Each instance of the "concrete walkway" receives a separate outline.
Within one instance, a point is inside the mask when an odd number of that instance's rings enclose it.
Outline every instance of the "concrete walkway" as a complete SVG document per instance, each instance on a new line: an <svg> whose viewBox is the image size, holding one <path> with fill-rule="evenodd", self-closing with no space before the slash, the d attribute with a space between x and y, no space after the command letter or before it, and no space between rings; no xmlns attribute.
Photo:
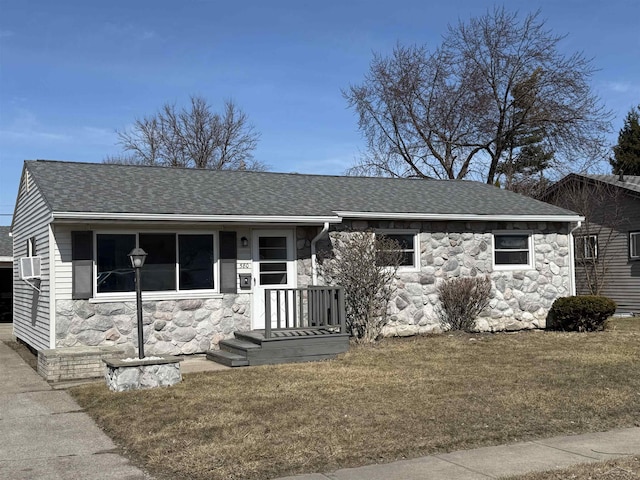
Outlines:
<svg viewBox="0 0 640 480"><path fill-rule="evenodd" d="M542 440L455 452L384 464L345 469L323 474L311 474L283 477L275 480L469 480L492 479L538 471L561 469L577 464L609 460L615 458L640 454L640 428L627 428L607 432L558 437Z"/></svg>
<svg viewBox="0 0 640 480"><path fill-rule="evenodd" d="M0 479L78 480L87 478L102 479L149 480L150 476L130 464L128 460L118 454L114 444L63 390L55 390L25 363L18 354L1 341L11 338L10 325L0 324ZM561 437L436 455L391 463L338 470L330 473L317 473L285 477L275 480L461 480L492 479L529 472L564 468L572 465L640 454L640 428L627 428L607 432ZM203 361L192 364L193 372L212 368Z"/></svg>
<svg viewBox="0 0 640 480"><path fill-rule="evenodd" d="M30 367L22 359L19 355L1 340L11 339L11 324L1 324L0 329L0 478L14 480L25 479L54 480L107 479L141 480L151 478L116 452L116 446L80 408L67 392L55 390Z"/></svg>

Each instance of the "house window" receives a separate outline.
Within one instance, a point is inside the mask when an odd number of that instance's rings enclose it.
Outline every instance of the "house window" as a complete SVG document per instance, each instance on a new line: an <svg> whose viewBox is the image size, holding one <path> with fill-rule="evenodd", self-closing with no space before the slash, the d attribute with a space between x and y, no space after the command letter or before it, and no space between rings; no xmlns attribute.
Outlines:
<svg viewBox="0 0 640 480"><path fill-rule="evenodd" d="M385 237L396 242L399 246L399 250L402 254L402 259L400 265L400 270L419 269L419 251L417 247L419 243L418 238L418 233L414 231L402 231L394 230L392 231L377 231L376 233L381 234Z"/></svg>
<svg viewBox="0 0 640 480"><path fill-rule="evenodd" d="M97 293L135 292L134 273L128 254L131 250L137 246L145 250L148 256L141 271L141 286L143 291L163 292L189 290L212 290L215 286L214 280L215 276L214 235L209 234L142 233L138 234L96 234L96 287Z"/></svg>
<svg viewBox="0 0 640 480"><path fill-rule="evenodd" d="M629 254L630 258L636 260L640 259L640 232L629 232Z"/></svg>
<svg viewBox="0 0 640 480"><path fill-rule="evenodd" d="M176 289L176 235L171 233L154 234L139 234L139 247L143 249L147 254L144 267L141 271L141 287L143 291L164 291Z"/></svg>
<svg viewBox="0 0 640 480"><path fill-rule="evenodd" d="M36 238L34 237L30 237L27 241L27 257L31 257L36 256Z"/></svg>
<svg viewBox="0 0 640 480"><path fill-rule="evenodd" d="M593 260L597 259L598 253L598 246L597 235L584 235L582 236L577 236L575 239L575 255L577 259L584 260Z"/></svg>
<svg viewBox="0 0 640 480"><path fill-rule="evenodd" d="M179 281L181 290L210 289L214 289L214 275L213 266L214 262L213 239L212 235L190 235L178 235L179 261L179 266L180 274Z"/></svg>
<svg viewBox="0 0 640 480"><path fill-rule="evenodd" d="M132 234L98 234L96 241L96 259L97 273L96 284L98 293L105 293L134 291L135 287L134 282L134 272L128 254L136 245L136 235Z"/></svg>
<svg viewBox="0 0 640 480"><path fill-rule="evenodd" d="M287 248L287 236L259 236L258 250L260 262L259 267L260 285L270 285L287 284L287 261L288 257Z"/></svg>
<svg viewBox="0 0 640 480"><path fill-rule="evenodd" d="M533 258L532 237L530 233L516 232L501 232L493 234L494 246L494 269L501 270L533 268Z"/></svg>

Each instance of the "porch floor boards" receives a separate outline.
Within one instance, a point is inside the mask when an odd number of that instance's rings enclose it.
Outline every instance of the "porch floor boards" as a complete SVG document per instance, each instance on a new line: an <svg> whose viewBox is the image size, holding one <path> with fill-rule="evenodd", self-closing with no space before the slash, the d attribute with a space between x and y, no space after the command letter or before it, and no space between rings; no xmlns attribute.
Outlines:
<svg viewBox="0 0 640 480"><path fill-rule="evenodd" d="M265 339L264 330L257 330L246 332L236 332L234 339L222 340L219 344L221 350L214 350L207 353L207 359L229 366L239 366L302 362L334 358L339 354L347 351L349 344L349 336L326 328L307 328L303 329L271 331L271 338Z"/></svg>

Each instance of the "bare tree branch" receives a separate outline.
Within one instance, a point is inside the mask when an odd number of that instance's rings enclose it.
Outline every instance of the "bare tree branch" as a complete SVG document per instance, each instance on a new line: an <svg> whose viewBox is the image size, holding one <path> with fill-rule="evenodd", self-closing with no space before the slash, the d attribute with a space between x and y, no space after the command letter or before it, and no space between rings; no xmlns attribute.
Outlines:
<svg viewBox="0 0 640 480"><path fill-rule="evenodd" d="M506 177L519 163L512 164L509 169L502 166L520 155L520 150L535 143L546 152L554 152L545 168L560 169L581 159L598 160L605 158L605 135L610 129L611 114L603 108L599 98L592 93L589 82L594 70L591 61L578 52L567 57L559 52L558 45L563 37L549 32L537 11L522 19L500 7L482 16L450 27L441 45L431 52L424 46L397 46L388 58L375 54L362 84L349 86L342 94L358 115L359 127L367 141L368 151L350 171L382 175L460 179L475 174L491 185L504 176L509 185L512 179Z"/></svg>
<svg viewBox="0 0 640 480"><path fill-rule="evenodd" d="M265 170L267 166L253 158L253 152L257 146L259 135L249 123L247 115L237 107L233 101L226 100L223 114L215 113L204 98L192 95L189 108L178 109L172 104L165 104L156 115L136 120L131 130L118 131L118 143L123 149L123 155L105 158L105 162L207 169L232 169Z"/></svg>

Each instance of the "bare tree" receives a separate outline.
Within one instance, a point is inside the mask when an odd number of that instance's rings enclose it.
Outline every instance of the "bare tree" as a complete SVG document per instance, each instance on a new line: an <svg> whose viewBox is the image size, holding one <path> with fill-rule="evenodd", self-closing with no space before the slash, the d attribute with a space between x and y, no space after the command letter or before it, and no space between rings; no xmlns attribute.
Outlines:
<svg viewBox="0 0 640 480"><path fill-rule="evenodd" d="M578 52L567 57L559 52L558 45L563 38L548 31L538 12L530 14L520 21L516 13L509 13L503 8L497 8L481 17L450 27L440 47L431 52L424 46L397 46L389 57L375 54L363 83L351 86L342 93L359 117L359 126L368 143L368 151L349 172L361 174L459 179L468 177L479 178L491 184L515 171L513 159L519 158L522 148L535 144L547 154L551 153L548 167L557 167L567 163L573 164L578 158L593 159L604 158L605 135L610 129L610 114L591 91L589 81L594 71L590 61Z"/></svg>
<svg viewBox="0 0 640 480"><path fill-rule="evenodd" d="M322 253L323 260L319 267L320 272L327 283L336 283L344 288L347 323L347 330L356 341L362 343L372 343L377 340L388 321L387 307L395 290L392 283L403 258L403 253L397 241L368 231L346 231L340 233L338 237L334 238L332 251Z"/></svg>
<svg viewBox="0 0 640 480"><path fill-rule="evenodd" d="M576 276L578 292L594 295L600 295L606 286L607 275L616 254L614 240L629 220L625 205L625 194L621 189L613 185L597 181L581 175L570 175L554 186L541 199L576 212L585 217L581 227L574 234L575 242Z"/></svg>
<svg viewBox="0 0 640 480"><path fill-rule="evenodd" d="M232 169L263 170L267 167L253 158L253 152L256 148L259 136L248 122L248 116L230 100L225 101L223 114L215 113L205 99L193 95L190 100L190 108L177 109L174 104L166 104L154 115L137 119L131 129L118 132L118 143L123 149L123 155L105 158L105 163L119 163L207 169Z"/></svg>

